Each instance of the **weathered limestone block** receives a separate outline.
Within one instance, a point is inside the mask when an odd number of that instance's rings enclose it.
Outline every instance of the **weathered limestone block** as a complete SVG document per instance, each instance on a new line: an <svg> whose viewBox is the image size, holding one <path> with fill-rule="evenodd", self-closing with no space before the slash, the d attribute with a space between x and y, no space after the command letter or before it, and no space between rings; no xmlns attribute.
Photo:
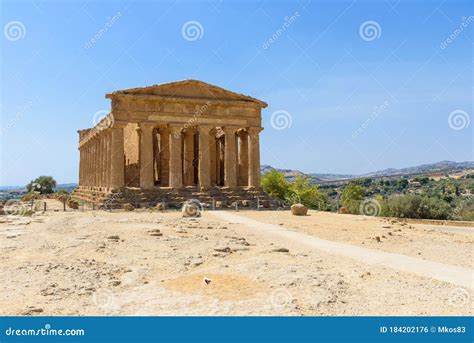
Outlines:
<svg viewBox="0 0 474 343"><path fill-rule="evenodd" d="M215 204L216 208L227 208L228 206L228 202L226 201L216 201Z"/></svg>
<svg viewBox="0 0 474 343"><path fill-rule="evenodd" d="M126 203L122 205L122 209L126 211L133 211L135 209L133 205L129 203Z"/></svg>
<svg viewBox="0 0 474 343"><path fill-rule="evenodd" d="M307 213L308 209L303 205L298 203L299 204L293 204L291 207L291 211L292 215L303 216L307 215Z"/></svg>
<svg viewBox="0 0 474 343"><path fill-rule="evenodd" d="M187 201L183 204L182 211L182 217L199 217L201 216L201 212L203 208L202 204L198 200L194 199L192 199Z"/></svg>

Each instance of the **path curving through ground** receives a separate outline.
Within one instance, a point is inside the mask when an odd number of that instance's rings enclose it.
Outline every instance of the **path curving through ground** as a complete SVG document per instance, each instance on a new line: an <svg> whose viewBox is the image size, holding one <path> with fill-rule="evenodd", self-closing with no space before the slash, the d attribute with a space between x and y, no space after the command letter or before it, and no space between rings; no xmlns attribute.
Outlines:
<svg viewBox="0 0 474 343"><path fill-rule="evenodd" d="M236 223L244 225L263 234L271 236L278 236L310 248L316 249L327 253L346 257L371 265L387 267L393 269L439 280L463 287L470 288L474 288L473 282L474 278L474 269L451 265L432 261L400 254L386 252L378 250L361 247L350 244L321 239L309 234L294 231L282 226L275 225L252 219L227 211L213 211L208 213L230 223Z"/></svg>

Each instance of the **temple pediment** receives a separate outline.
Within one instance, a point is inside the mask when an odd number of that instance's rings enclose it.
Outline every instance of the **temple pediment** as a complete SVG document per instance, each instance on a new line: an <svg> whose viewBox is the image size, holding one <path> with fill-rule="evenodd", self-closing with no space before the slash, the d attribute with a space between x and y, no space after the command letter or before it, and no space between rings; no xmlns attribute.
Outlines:
<svg viewBox="0 0 474 343"><path fill-rule="evenodd" d="M183 80L174 82L160 84L144 87L120 90L107 94L107 98L123 95L146 97L147 96L153 97L153 96L174 98L205 99L225 101L238 101L251 102L256 104L262 108L267 107L266 103L262 101L243 94L236 93L208 83L196 80Z"/></svg>

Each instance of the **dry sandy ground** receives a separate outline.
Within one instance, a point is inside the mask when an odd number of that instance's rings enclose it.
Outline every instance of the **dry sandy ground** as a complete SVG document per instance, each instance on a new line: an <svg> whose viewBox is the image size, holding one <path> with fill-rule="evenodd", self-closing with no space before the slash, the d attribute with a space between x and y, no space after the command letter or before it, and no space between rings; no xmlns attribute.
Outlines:
<svg viewBox="0 0 474 343"><path fill-rule="evenodd" d="M28 217L0 217L0 315L339 315L472 315L473 288L454 284L381 266L376 266L343 256L308 247L277 235L269 235L244 224L229 223L211 212L205 212L202 218L192 219L181 218L179 213L77 211L73 212L49 212ZM402 225L374 218L316 212L312 211L305 217L293 217L289 212L241 211L237 215L272 223L306 235L381 251L392 252L465 268L472 275L473 262L472 258L473 236L469 231L449 232L437 227L421 225Z"/></svg>

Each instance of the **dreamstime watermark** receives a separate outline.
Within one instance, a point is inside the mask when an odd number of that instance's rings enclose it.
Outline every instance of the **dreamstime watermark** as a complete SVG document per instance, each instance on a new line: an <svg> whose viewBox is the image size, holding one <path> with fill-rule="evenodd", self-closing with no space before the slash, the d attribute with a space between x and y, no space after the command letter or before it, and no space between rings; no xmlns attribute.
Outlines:
<svg viewBox="0 0 474 343"><path fill-rule="evenodd" d="M450 128L457 131L460 130L467 128L470 124L470 117L468 113L462 110L458 109L458 110L453 111L449 114L448 119L448 124Z"/></svg>
<svg viewBox="0 0 474 343"><path fill-rule="evenodd" d="M286 288L280 287L282 288L275 289L272 293L270 297L270 299L271 303L274 308L278 308L280 309L285 307L291 303L293 299L291 292L289 292Z"/></svg>
<svg viewBox="0 0 474 343"><path fill-rule="evenodd" d="M24 39L26 34L26 28L24 24L22 22L18 21L9 21L4 27L4 35L7 40L12 41L17 41L21 39Z"/></svg>
<svg viewBox="0 0 474 343"><path fill-rule="evenodd" d="M122 192L115 192L117 193L113 193L111 197L107 198L104 202L104 209L108 209L111 211L116 203L117 204L118 204L117 200L118 201L122 195Z"/></svg>
<svg viewBox="0 0 474 343"><path fill-rule="evenodd" d="M99 289L92 294L92 300L93 304L103 310L112 310L117 308L117 306L115 296L113 292L108 289Z"/></svg>
<svg viewBox="0 0 474 343"><path fill-rule="evenodd" d="M458 307L463 307L467 305L470 301L470 297L468 292L466 289L462 288L457 288L452 290L449 296L448 302L451 306Z"/></svg>
<svg viewBox="0 0 474 343"><path fill-rule="evenodd" d="M296 11L293 15L289 16L285 16L282 25L271 35L269 39L268 39L262 44L262 48L266 50L267 49L275 42L276 42L283 33L298 19L300 15L298 11Z"/></svg>
<svg viewBox="0 0 474 343"><path fill-rule="evenodd" d="M50 324L45 324L44 328L34 329L29 328L25 329L19 329L10 327L5 330L5 335L8 336L85 336L85 329L53 329Z"/></svg>
<svg viewBox="0 0 474 343"><path fill-rule="evenodd" d="M107 20L103 27L101 28L97 32L92 38L85 42L84 47L86 49L90 49L95 43L99 41L104 34L113 26L118 19L122 17L122 16L121 12L117 12L116 14L111 17L106 18Z"/></svg>
<svg viewBox="0 0 474 343"><path fill-rule="evenodd" d="M378 106L374 108L374 109L371 114L352 134L352 138L355 139L367 129L373 121L375 121L382 113L386 111L386 110L390 104L390 102L389 101L385 101L385 102Z"/></svg>
<svg viewBox="0 0 474 343"><path fill-rule="evenodd" d="M31 205L19 202L18 200L11 199L6 201L3 207L3 210L6 215L12 215L23 216L27 214L31 209Z"/></svg>
<svg viewBox="0 0 474 343"><path fill-rule="evenodd" d="M92 122L92 126L96 126L98 124L108 116L109 112L108 110L99 110L93 114Z"/></svg>
<svg viewBox="0 0 474 343"><path fill-rule="evenodd" d="M359 28L359 34L362 39L366 41L372 41L377 39L381 37L382 31L380 25L375 21L367 21L363 23L362 23Z"/></svg>
<svg viewBox="0 0 474 343"><path fill-rule="evenodd" d="M190 41L194 41L198 40L202 38L204 34L204 29L201 23L193 20L194 21L187 21L187 22L183 24L181 31L182 36L185 40Z"/></svg>
<svg viewBox="0 0 474 343"><path fill-rule="evenodd" d="M461 23L458 28L455 29L444 41L440 43L440 48L443 50L447 48L459 35L463 33L463 32L474 20L474 16L470 15L472 16L466 17L462 17L461 19Z"/></svg>
<svg viewBox="0 0 474 343"><path fill-rule="evenodd" d="M33 105L33 101L29 101L23 108L18 111L15 115L5 126L1 128L0 134L4 134L6 132L11 128L28 112L29 112Z"/></svg>
<svg viewBox="0 0 474 343"><path fill-rule="evenodd" d="M449 216L449 219L454 220L458 219L458 217L468 205L470 201L474 198L474 194L470 194L466 196L465 196L463 200L460 203L452 212Z"/></svg>
<svg viewBox="0 0 474 343"><path fill-rule="evenodd" d="M175 131L173 135L176 139L180 137L182 130L186 130L194 125L202 115L206 113L210 105L210 101L207 101L205 104L199 107L194 111L193 116L192 118L188 119L188 120L180 129Z"/></svg>
<svg viewBox="0 0 474 343"><path fill-rule="evenodd" d="M294 194L290 194L292 195L287 196L286 195L284 200L279 202L279 206L278 206L277 210L284 210L294 204L301 203L301 199L298 195Z"/></svg>
<svg viewBox="0 0 474 343"><path fill-rule="evenodd" d="M359 212L361 215L372 216L376 216L380 215L381 211L381 206L379 202L377 200L373 199L367 199L363 201L362 201L359 207Z"/></svg>
<svg viewBox="0 0 474 343"><path fill-rule="evenodd" d="M274 112L273 112L270 119L270 123L272 127L273 128L277 130L283 130L291 127L292 123L292 117L290 113L288 111L284 110L278 110Z"/></svg>

